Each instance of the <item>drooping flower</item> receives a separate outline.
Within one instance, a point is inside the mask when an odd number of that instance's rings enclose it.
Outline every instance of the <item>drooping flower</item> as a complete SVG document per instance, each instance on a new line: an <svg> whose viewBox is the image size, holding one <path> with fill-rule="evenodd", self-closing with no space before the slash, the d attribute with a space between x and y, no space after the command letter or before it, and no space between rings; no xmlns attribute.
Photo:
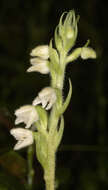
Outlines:
<svg viewBox="0 0 108 190"><path fill-rule="evenodd" d="M31 127L31 125L39 119L38 114L34 106L30 105L26 105L21 107L15 111L15 114L17 118L16 117L15 123L16 125L23 122L27 125L26 126L25 128L27 128Z"/></svg>
<svg viewBox="0 0 108 190"><path fill-rule="evenodd" d="M33 104L33 105L37 105L41 103L43 108L45 108L47 110L51 109L51 108L56 101L56 94L54 89L50 87L45 87L47 88L42 89L39 93L37 97L34 99Z"/></svg>
<svg viewBox="0 0 108 190"><path fill-rule="evenodd" d="M90 58L95 59L96 57L96 53L92 48L88 47L83 47L81 51L81 58L84 59L88 59Z"/></svg>
<svg viewBox="0 0 108 190"><path fill-rule="evenodd" d="M38 46L31 51L30 55L34 57L37 56L42 58L43 59L48 59L49 57L49 49L48 45L42 45Z"/></svg>
<svg viewBox="0 0 108 190"><path fill-rule="evenodd" d="M33 140L34 142L32 131L31 131L27 129L19 128L14 128L10 130L11 135L13 135L17 141L18 141L14 147L14 150L18 150L25 147L30 145L33 144Z"/></svg>
<svg viewBox="0 0 108 190"><path fill-rule="evenodd" d="M28 68L27 72L33 72L34 71L39 72L43 74L48 74L49 73L48 60L39 58L34 58L30 59L30 62L32 66Z"/></svg>

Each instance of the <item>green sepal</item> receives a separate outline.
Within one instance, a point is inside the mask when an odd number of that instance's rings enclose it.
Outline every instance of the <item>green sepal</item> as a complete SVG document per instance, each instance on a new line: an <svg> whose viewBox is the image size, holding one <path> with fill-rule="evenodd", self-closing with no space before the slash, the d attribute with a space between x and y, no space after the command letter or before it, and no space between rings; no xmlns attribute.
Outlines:
<svg viewBox="0 0 108 190"><path fill-rule="evenodd" d="M66 12L65 12L61 15L60 19L58 27L59 27L59 34L63 40L64 35L64 31L63 20L64 15L68 13Z"/></svg>
<svg viewBox="0 0 108 190"><path fill-rule="evenodd" d="M55 76L54 75L58 76L57 75L57 74L61 74L61 68L59 62L59 56L57 50L52 47L52 41L51 39L49 46L49 51L50 63L49 61L48 65L50 69L50 71L54 78Z"/></svg>
<svg viewBox="0 0 108 190"><path fill-rule="evenodd" d="M47 145L47 136L42 134L43 133L35 132L34 133L34 137L36 144L36 153L38 161L39 161L43 168L45 168L47 164L47 148L48 150Z"/></svg>
<svg viewBox="0 0 108 190"><path fill-rule="evenodd" d="M66 17L64 21L64 29L66 30L67 27L72 24L72 21L74 26L75 24L75 14L73 10L72 10L70 11L69 12Z"/></svg>
<svg viewBox="0 0 108 190"><path fill-rule="evenodd" d="M55 42L55 45L59 53L60 52L61 52L63 48L63 43L61 38L59 34L58 25L55 30L54 38Z"/></svg>
<svg viewBox="0 0 108 190"><path fill-rule="evenodd" d="M47 129L48 117L46 110L40 106L36 106L36 110L39 116L39 121L36 122L40 125L40 127L43 129L41 130L45 129L46 130Z"/></svg>
<svg viewBox="0 0 108 190"><path fill-rule="evenodd" d="M52 63L53 64L59 64L59 56L56 50L56 48L55 50L52 46L52 41L51 39L49 46L49 56Z"/></svg>
<svg viewBox="0 0 108 190"><path fill-rule="evenodd" d="M56 131L55 140L55 149L56 151L62 139L64 128L64 119L62 115L61 118L59 129Z"/></svg>
<svg viewBox="0 0 108 190"><path fill-rule="evenodd" d="M72 86L70 78L69 81L69 91L65 101L59 111L59 114L62 115L64 113L68 106L72 95Z"/></svg>

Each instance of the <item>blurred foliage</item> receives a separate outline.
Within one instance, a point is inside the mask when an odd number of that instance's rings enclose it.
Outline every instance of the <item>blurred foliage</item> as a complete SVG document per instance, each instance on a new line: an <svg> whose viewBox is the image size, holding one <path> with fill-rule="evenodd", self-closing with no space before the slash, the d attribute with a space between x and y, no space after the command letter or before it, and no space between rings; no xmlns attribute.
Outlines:
<svg viewBox="0 0 108 190"><path fill-rule="evenodd" d="M25 190L24 185L20 183L19 182L19 181L16 177L12 176L11 177L8 173L0 172L0 190L20 190L18 189L23 190Z"/></svg>
<svg viewBox="0 0 108 190"><path fill-rule="evenodd" d="M8 152L4 154L3 153L0 157L0 165L9 172L16 176L20 177L21 178L22 178L26 175L27 171L26 167L27 167L26 163L27 164L25 159L23 158L17 153L13 151L9 151L11 152Z"/></svg>
<svg viewBox="0 0 108 190"><path fill-rule="evenodd" d="M21 105L30 104L40 89L49 84L49 76L44 76L37 73L26 73L26 71L29 66L29 54L32 48L39 44L44 44L48 43L54 32L55 27L58 23L61 13L66 10L75 9L76 13L80 15L78 39L76 45L81 46L90 38L91 45L96 51L98 56L97 60L88 60L84 62L79 59L73 64L69 64L67 68L64 90L64 97L66 96L68 89L67 85L69 76L71 78L73 85L73 93L72 100L65 114L65 131L60 150L57 155L56 178L56 186L60 189L91 190L108 189L108 148L107 109L108 101L107 97L108 87L108 80L107 76L108 68L107 64L108 56L107 50L108 32L108 27L106 21L108 10L107 1L95 0L66 0L62 1L52 0L10 0L1 0L0 3L0 190L8 190L27 189L26 184L26 171L27 167L26 162L26 148L17 153L12 151L13 144L15 143L14 139L10 136L9 131L14 125L14 110ZM42 179L42 172L39 163L34 164L34 166L36 171L34 183L34 189L44 189L44 183Z"/></svg>

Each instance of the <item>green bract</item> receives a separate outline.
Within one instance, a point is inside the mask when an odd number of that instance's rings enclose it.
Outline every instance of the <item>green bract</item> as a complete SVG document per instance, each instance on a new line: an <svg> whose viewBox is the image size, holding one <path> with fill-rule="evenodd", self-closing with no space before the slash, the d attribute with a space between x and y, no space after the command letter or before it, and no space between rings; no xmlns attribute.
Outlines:
<svg viewBox="0 0 108 190"><path fill-rule="evenodd" d="M36 110L38 114L40 119L39 118L38 124L40 127L41 131L44 130L48 129L47 128L48 117L47 114L46 110L44 109L40 106L36 106Z"/></svg>

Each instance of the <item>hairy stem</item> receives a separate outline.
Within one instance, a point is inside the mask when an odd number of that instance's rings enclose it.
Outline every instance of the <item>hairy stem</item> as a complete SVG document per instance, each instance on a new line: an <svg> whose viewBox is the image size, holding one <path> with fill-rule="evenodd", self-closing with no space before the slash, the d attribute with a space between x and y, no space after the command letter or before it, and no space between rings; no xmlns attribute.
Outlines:
<svg viewBox="0 0 108 190"><path fill-rule="evenodd" d="M47 169L45 170L44 177L46 186L46 190L54 190L55 188L55 152L53 150L52 144L49 144L48 151L48 156L47 165Z"/></svg>
<svg viewBox="0 0 108 190"><path fill-rule="evenodd" d="M56 162L55 164L56 151L54 147L54 142L55 144L54 139L55 131L57 130L58 122L60 117L61 116L57 115L56 105L57 106L59 100L58 99L52 109L51 114L50 112L49 124L48 128L49 132L48 144L47 165L46 169L44 171L44 178L46 186L46 190L54 190L55 188L55 166ZM61 98L61 103L62 101L62 92L64 79L65 67L65 58L66 54L62 52L62 54L60 56L60 64L62 67L62 72L60 76L60 74L56 76L56 83L52 83L52 87L55 88L59 89L61 92L61 97L59 97L59 99Z"/></svg>

